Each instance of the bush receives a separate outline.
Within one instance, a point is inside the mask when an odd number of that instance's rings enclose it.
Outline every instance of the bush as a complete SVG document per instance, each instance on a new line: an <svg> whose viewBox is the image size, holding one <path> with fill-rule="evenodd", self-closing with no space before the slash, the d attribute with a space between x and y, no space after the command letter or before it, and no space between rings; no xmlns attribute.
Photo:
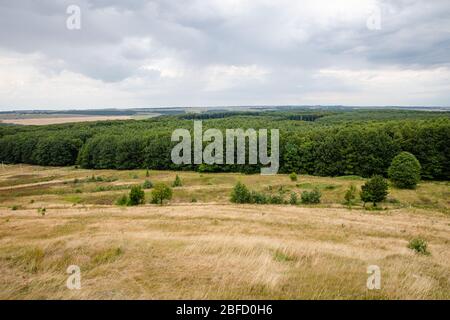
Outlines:
<svg viewBox="0 0 450 320"><path fill-rule="evenodd" d="M178 187L182 186L182 183L180 178L177 174L175 178L175 179L172 185L172 187Z"/></svg>
<svg viewBox="0 0 450 320"><path fill-rule="evenodd" d="M231 195L231 202L236 203L250 203L251 201L251 194L246 185L240 182L238 182L233 189Z"/></svg>
<svg viewBox="0 0 450 320"><path fill-rule="evenodd" d="M402 152L392 159L391 165L388 170L388 175L394 186L399 188L410 189L414 189L420 180L421 166L419 162L416 157L412 154L408 152Z"/></svg>
<svg viewBox="0 0 450 320"><path fill-rule="evenodd" d="M352 205L354 201L356 198L356 187L353 185L351 185L347 190L344 197L346 205Z"/></svg>
<svg viewBox="0 0 450 320"><path fill-rule="evenodd" d="M145 200L145 194L140 185L136 185L131 188L128 201L128 205L131 206L135 206L141 204L143 204Z"/></svg>
<svg viewBox="0 0 450 320"><path fill-rule="evenodd" d="M118 199L117 198L116 205L123 206L127 205L128 203L128 199L127 195L123 195L123 196Z"/></svg>
<svg viewBox="0 0 450 320"><path fill-rule="evenodd" d="M38 214L42 215L40 216L45 216L46 212L46 208L38 208L37 210Z"/></svg>
<svg viewBox="0 0 450 320"><path fill-rule="evenodd" d="M252 191L251 194L251 198L250 202L252 203L259 204L267 204L269 201L268 197L265 194L254 191Z"/></svg>
<svg viewBox="0 0 450 320"><path fill-rule="evenodd" d="M292 192L290 196L290 201L288 202L292 205L296 205L298 202L298 197L296 193L294 192Z"/></svg>
<svg viewBox="0 0 450 320"><path fill-rule="evenodd" d="M388 193L388 183L382 176L376 175L365 183L361 188L360 196L365 205L366 202L372 202L375 207L376 203L385 200Z"/></svg>
<svg viewBox="0 0 450 320"><path fill-rule="evenodd" d="M275 195L271 196L269 200L270 204L282 204L284 203L283 198L281 195Z"/></svg>
<svg viewBox="0 0 450 320"><path fill-rule="evenodd" d="M294 172L292 172L289 176L291 181L297 181L298 178L296 173Z"/></svg>
<svg viewBox="0 0 450 320"><path fill-rule="evenodd" d="M316 188L310 192L306 191L303 191L301 195L301 202L304 204L316 204L320 203L321 195L320 191Z"/></svg>
<svg viewBox="0 0 450 320"><path fill-rule="evenodd" d="M427 241L423 239L419 238L415 238L410 241L408 245L408 248L413 250L421 254L428 255L430 254L428 250L427 249Z"/></svg>
<svg viewBox="0 0 450 320"><path fill-rule="evenodd" d="M157 183L154 187L151 194L152 198L151 202L155 204L163 204L164 200L170 200L172 197L172 193L173 195L172 189L168 186L162 183Z"/></svg>
<svg viewBox="0 0 450 320"><path fill-rule="evenodd" d="M149 180L145 180L145 182L143 184L143 188L146 189L151 189L153 186L152 182Z"/></svg>

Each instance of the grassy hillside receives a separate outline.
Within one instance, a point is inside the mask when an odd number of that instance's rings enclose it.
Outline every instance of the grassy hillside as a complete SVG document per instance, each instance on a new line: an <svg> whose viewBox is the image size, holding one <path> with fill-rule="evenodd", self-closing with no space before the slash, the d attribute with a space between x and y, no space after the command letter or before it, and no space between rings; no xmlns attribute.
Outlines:
<svg viewBox="0 0 450 320"><path fill-rule="evenodd" d="M242 299L249 298L299 299L397 299L450 298L450 251L449 182L422 182L415 191L390 188L389 202L382 203L379 210L364 210L359 203L350 209L341 203L346 189L350 184L361 185L365 179L353 176L334 178L303 176L293 183L287 175L271 176L185 172L151 171L147 178L145 170L91 170L16 165L0 167L0 298L12 299L63 298L115 299L124 298ZM243 181L253 190L299 192L316 187L322 191L322 203L318 205L232 205L229 201L230 190L237 181ZM183 186L174 189L174 197L167 206L145 204L137 207L120 207L113 204L115 200L129 191L129 185L140 184L147 180L169 184L177 174L182 178ZM82 273L82 289L74 292L66 288L66 268L72 264L79 265ZM382 290L368 290L366 286L368 265L379 265L382 275ZM408 248L409 240L420 237L428 241L429 255L421 255Z"/></svg>

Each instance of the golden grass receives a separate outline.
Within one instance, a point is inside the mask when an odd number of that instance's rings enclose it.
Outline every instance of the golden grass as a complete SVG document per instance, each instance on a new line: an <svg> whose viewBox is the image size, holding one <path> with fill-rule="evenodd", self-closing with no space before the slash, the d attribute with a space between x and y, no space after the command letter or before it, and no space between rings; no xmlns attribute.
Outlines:
<svg viewBox="0 0 450 320"><path fill-rule="evenodd" d="M24 184L15 184L14 189L0 189L0 299L11 299L291 299L450 299L450 220L448 214L448 182L424 182L414 191L392 189L390 196L400 202L383 204L384 211L365 211L359 205L350 210L341 204L344 191L352 183L359 186L364 179L327 178L301 176L297 182L291 182L286 175L270 176L227 174L202 174L190 172L151 172L147 179L144 170L128 171L92 171L69 168L44 168L29 166L7 166L0 170L0 182L24 178ZM117 197L127 191L93 192L93 186L141 183L146 179L171 183L177 173L183 181L183 186L174 189L174 197L168 206L147 205L136 207L120 207L96 202ZM282 186L287 190L298 192L318 186L323 194L323 204L315 206L231 205L228 198L231 188L238 179L259 191ZM81 269L81 290L66 289L66 270L69 265L78 265ZM367 266L374 264L381 268L381 290L367 290ZM426 239L431 256L420 255L407 248L409 241L417 237ZM55 184L38 186L33 194L25 192L31 187L26 175L33 175L32 179L54 177ZM61 183L94 175L118 179L108 183ZM47 209L44 217L36 211L43 206ZM13 204L19 206L17 210L10 210ZM196 197L198 202L190 203L192 197ZM70 193L79 188L82 193Z"/></svg>

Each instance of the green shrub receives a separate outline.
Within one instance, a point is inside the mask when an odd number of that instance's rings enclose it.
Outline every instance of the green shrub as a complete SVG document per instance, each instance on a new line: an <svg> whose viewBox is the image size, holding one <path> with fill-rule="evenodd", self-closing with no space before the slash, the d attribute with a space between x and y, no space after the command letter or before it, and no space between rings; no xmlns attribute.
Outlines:
<svg viewBox="0 0 450 320"><path fill-rule="evenodd" d="M419 238L415 238L410 241L408 245L408 248L413 250L417 252L418 253L425 255L429 255L430 254L428 250L427 249L427 241L423 239Z"/></svg>
<svg viewBox="0 0 450 320"><path fill-rule="evenodd" d="M355 185L352 184L347 190L344 197L345 201L345 202L347 205L351 205L353 204L355 199L356 199L356 190L357 192Z"/></svg>
<svg viewBox="0 0 450 320"><path fill-rule="evenodd" d="M150 175L149 171L147 168L145 176L148 178Z"/></svg>
<svg viewBox="0 0 450 320"><path fill-rule="evenodd" d="M11 208L11 210L15 211L19 209L21 207L18 205L13 205Z"/></svg>
<svg viewBox="0 0 450 320"><path fill-rule="evenodd" d="M236 203L250 203L251 201L251 194L246 185L240 182L238 182L233 189L231 195L231 202Z"/></svg>
<svg viewBox="0 0 450 320"><path fill-rule="evenodd" d="M178 187L182 186L182 182L179 176L177 174L173 183L172 182L172 187Z"/></svg>
<svg viewBox="0 0 450 320"><path fill-rule="evenodd" d="M173 195L172 189L168 186L162 183L157 183L152 190L152 198L151 202L155 204L163 204L164 200L170 200L172 197L172 193Z"/></svg>
<svg viewBox="0 0 450 320"><path fill-rule="evenodd" d="M251 198L250 202L252 203L259 204L267 204L269 201L268 197L265 194L254 191L252 191L251 194Z"/></svg>
<svg viewBox="0 0 450 320"><path fill-rule="evenodd" d="M198 200L194 197L192 198L191 199L191 203L196 203L197 201Z"/></svg>
<svg viewBox="0 0 450 320"><path fill-rule="evenodd" d="M385 200L388 194L388 183L382 176L376 175L365 183L361 188L360 196L365 205L366 202L372 202L375 207L376 203Z"/></svg>
<svg viewBox="0 0 450 320"><path fill-rule="evenodd" d="M294 192L292 192L290 196L290 201L288 202L292 205L296 205L298 202L298 197L296 193Z"/></svg>
<svg viewBox="0 0 450 320"><path fill-rule="evenodd" d="M146 189L151 189L153 187L153 183L149 180L145 180L143 184L143 188Z"/></svg>
<svg viewBox="0 0 450 320"><path fill-rule="evenodd" d="M130 191L128 202L127 204L130 206L135 206L141 204L143 204L145 201L145 194L141 186L139 185L135 185L137 186L133 186Z"/></svg>
<svg viewBox="0 0 450 320"><path fill-rule="evenodd" d="M127 205L128 203L128 199L127 195L122 195L118 200L117 198L116 205L123 206Z"/></svg>
<svg viewBox="0 0 450 320"><path fill-rule="evenodd" d="M39 215L40 214L41 216L45 216L46 212L46 208L38 208L37 210Z"/></svg>
<svg viewBox="0 0 450 320"><path fill-rule="evenodd" d="M301 195L301 202L304 204L316 204L320 203L321 195L320 191L316 188L315 189L309 192L307 191L303 191Z"/></svg>
<svg viewBox="0 0 450 320"><path fill-rule="evenodd" d="M410 189L414 189L419 181L420 181L421 167L420 163L414 155L408 152L402 152L392 159L391 165L388 170L388 175L394 186L399 188Z"/></svg>
<svg viewBox="0 0 450 320"><path fill-rule="evenodd" d="M272 195L271 197L270 195L269 203L272 204L283 204L284 202L283 197L280 195Z"/></svg>
<svg viewBox="0 0 450 320"><path fill-rule="evenodd" d="M292 172L289 176L291 181L297 181L298 179L297 174L294 172Z"/></svg>

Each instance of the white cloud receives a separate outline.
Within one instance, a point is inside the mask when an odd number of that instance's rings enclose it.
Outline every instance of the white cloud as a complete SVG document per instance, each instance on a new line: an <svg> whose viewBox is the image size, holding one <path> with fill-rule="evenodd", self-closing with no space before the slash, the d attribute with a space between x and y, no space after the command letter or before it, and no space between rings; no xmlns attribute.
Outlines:
<svg viewBox="0 0 450 320"><path fill-rule="evenodd" d="M205 90L208 91L219 91L241 86L250 81L255 82L259 82L264 81L269 72L269 71L256 65L242 66L215 65L207 68L204 73L207 82Z"/></svg>

